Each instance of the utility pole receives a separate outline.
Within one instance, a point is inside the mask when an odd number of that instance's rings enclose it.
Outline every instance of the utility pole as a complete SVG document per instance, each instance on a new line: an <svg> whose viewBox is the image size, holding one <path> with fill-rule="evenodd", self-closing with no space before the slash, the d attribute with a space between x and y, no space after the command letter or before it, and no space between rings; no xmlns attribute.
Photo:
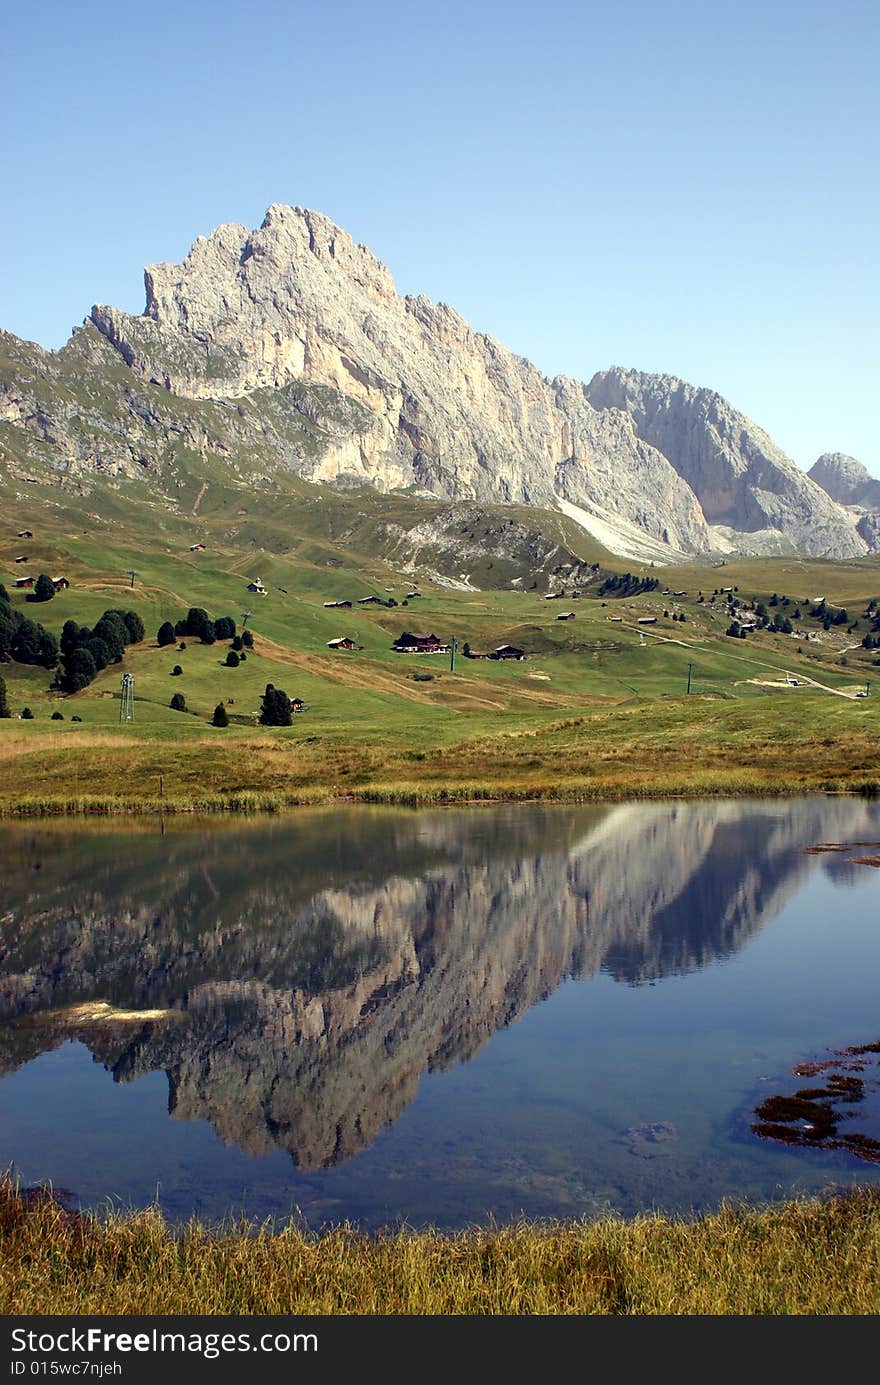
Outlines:
<svg viewBox="0 0 880 1385"><path fill-rule="evenodd" d="M870 695L871 682L868 679L866 682L866 696Z"/></svg>
<svg viewBox="0 0 880 1385"><path fill-rule="evenodd" d="M248 619L254 614L250 611L240 614L243 622L243 627L245 629Z"/></svg>
<svg viewBox="0 0 880 1385"><path fill-rule="evenodd" d="M132 674L126 672L122 679L120 710L120 721L133 721L133 693L134 679Z"/></svg>
<svg viewBox="0 0 880 1385"><path fill-rule="evenodd" d="M125 574L130 576L131 580L130 586L134 589L135 582L135 578L140 575L138 571L134 570L127 570Z"/></svg>
<svg viewBox="0 0 880 1385"><path fill-rule="evenodd" d="M690 695L692 686L692 675L693 663L689 661L688 666L688 671L687 694Z"/></svg>
<svg viewBox="0 0 880 1385"><path fill-rule="evenodd" d="M455 668L455 660L457 645L457 639L453 636L451 641L450 652L450 672L454 672Z"/></svg>

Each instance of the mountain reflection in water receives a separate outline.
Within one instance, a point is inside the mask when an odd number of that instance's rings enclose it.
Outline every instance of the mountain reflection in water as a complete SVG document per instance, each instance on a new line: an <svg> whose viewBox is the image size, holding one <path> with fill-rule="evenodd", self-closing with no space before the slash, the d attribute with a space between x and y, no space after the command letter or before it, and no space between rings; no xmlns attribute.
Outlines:
<svg viewBox="0 0 880 1385"><path fill-rule="evenodd" d="M363 810L306 813L284 820L123 831L7 825L0 924L0 1071L7 1073L76 1033L120 1083L157 1070L168 1074L170 1114L185 1120L207 1119L223 1140L253 1155L284 1148L301 1170L331 1167L363 1149L414 1100L421 1075L465 1060L565 981L603 971L629 986L696 970L739 949L812 871L842 871L840 860L804 853L817 840L853 840L877 830L866 802L811 799L792 803L718 802L404 813ZM69 1008L98 1000L127 1011L174 1011L144 1021L70 1015Z"/></svg>

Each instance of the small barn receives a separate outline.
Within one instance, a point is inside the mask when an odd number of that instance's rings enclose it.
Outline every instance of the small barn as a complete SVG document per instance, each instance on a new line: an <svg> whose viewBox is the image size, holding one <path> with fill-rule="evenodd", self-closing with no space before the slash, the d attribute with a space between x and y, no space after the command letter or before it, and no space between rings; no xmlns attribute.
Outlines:
<svg viewBox="0 0 880 1385"><path fill-rule="evenodd" d="M262 581L259 577L252 580L248 585L247 589L249 593L256 594L265 595L268 593Z"/></svg>
<svg viewBox="0 0 880 1385"><path fill-rule="evenodd" d="M52 581L56 592L70 588L70 581L64 576L52 577Z"/></svg>
<svg viewBox="0 0 880 1385"><path fill-rule="evenodd" d="M16 579L15 584L16 589L29 588L34 586L34 580L33 576Z"/></svg>
<svg viewBox="0 0 880 1385"><path fill-rule="evenodd" d="M336 650L342 649L345 650L352 650L356 648L355 642L349 637L340 637L327 642L327 647Z"/></svg>
<svg viewBox="0 0 880 1385"><path fill-rule="evenodd" d="M382 598L377 595L372 595L358 600L358 604L376 604L380 605L383 604Z"/></svg>
<svg viewBox="0 0 880 1385"><path fill-rule="evenodd" d="M561 599L565 594L563 590L558 592L553 592L546 594L545 599L548 600Z"/></svg>
<svg viewBox="0 0 880 1385"><path fill-rule="evenodd" d="M495 660L515 659L521 662L525 657L525 653L522 649L509 645L503 645L498 647L489 654L489 658Z"/></svg>
<svg viewBox="0 0 880 1385"><path fill-rule="evenodd" d="M201 543L197 543L189 546L189 552L198 552L205 551L205 545Z"/></svg>
<svg viewBox="0 0 880 1385"><path fill-rule="evenodd" d="M338 600L334 601L326 601L322 603L325 608L351 608L352 604L351 600Z"/></svg>
<svg viewBox="0 0 880 1385"><path fill-rule="evenodd" d="M18 531L17 536L19 538L24 538L29 539L33 537L32 531L27 529L20 531Z"/></svg>
<svg viewBox="0 0 880 1385"><path fill-rule="evenodd" d="M15 558L15 563L23 563L29 561L29 559L26 555L22 555Z"/></svg>
<svg viewBox="0 0 880 1385"><path fill-rule="evenodd" d="M304 712L304 704L302 699L295 697L290 699L290 709L293 714Z"/></svg>
<svg viewBox="0 0 880 1385"><path fill-rule="evenodd" d="M644 625L649 624L653 624L657 622L657 616L645 616L637 618L637 623Z"/></svg>
<svg viewBox="0 0 880 1385"><path fill-rule="evenodd" d="M570 612L558 614L556 618L558 620L566 621L570 620L575 619L575 613L570 611Z"/></svg>

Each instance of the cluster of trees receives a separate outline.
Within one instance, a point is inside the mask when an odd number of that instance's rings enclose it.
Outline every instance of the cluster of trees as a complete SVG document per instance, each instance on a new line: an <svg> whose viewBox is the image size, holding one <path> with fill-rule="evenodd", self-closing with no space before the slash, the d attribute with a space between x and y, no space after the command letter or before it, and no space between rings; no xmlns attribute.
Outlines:
<svg viewBox="0 0 880 1385"><path fill-rule="evenodd" d="M13 660L20 663L37 665L49 669L55 668L58 662L58 644L54 636L39 623L26 617L12 606L7 589L0 583L0 661L6 662Z"/></svg>
<svg viewBox="0 0 880 1385"><path fill-rule="evenodd" d="M27 593L26 598L27 602L45 602L53 599L56 594L55 584L48 574L42 573L37 578L31 592Z"/></svg>
<svg viewBox="0 0 880 1385"><path fill-rule="evenodd" d="M211 621L204 608L190 608L186 616L181 618L174 625L169 621L163 622L157 633L157 643L161 646L166 646L174 643L182 637L198 638L203 644L212 644L219 640L236 639L236 624L231 616L223 616ZM244 630L241 637L241 642L251 648L253 642L250 631Z"/></svg>
<svg viewBox="0 0 880 1385"><path fill-rule="evenodd" d="M260 718L260 724L268 726L292 726L292 717L290 699L286 692L268 683L262 699Z"/></svg>
<svg viewBox="0 0 880 1385"><path fill-rule="evenodd" d="M604 579L599 588L599 596L629 597L656 590L659 586L659 580L655 578L639 577L628 572L624 574L613 574Z"/></svg>
<svg viewBox="0 0 880 1385"><path fill-rule="evenodd" d="M832 625L849 625L850 618L846 608L837 608L827 605L824 599L811 608L809 613L812 619L821 621L825 631L829 630Z"/></svg>
<svg viewBox="0 0 880 1385"><path fill-rule="evenodd" d="M57 683L66 693L74 693L89 685L101 670L122 659L127 645L143 641L145 629L142 619L136 612L107 609L93 627L81 626L74 620L67 620L62 629L60 643L61 657Z"/></svg>
<svg viewBox="0 0 880 1385"><path fill-rule="evenodd" d="M684 612L673 612L671 618L676 621L686 622L686 616ZM669 619L670 615L668 610L664 610L664 617Z"/></svg>

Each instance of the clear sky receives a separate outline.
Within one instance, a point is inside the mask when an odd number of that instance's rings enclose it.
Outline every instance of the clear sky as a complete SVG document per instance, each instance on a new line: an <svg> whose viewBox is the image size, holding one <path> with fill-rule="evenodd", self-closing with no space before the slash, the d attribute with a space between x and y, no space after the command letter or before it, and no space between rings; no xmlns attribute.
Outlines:
<svg viewBox="0 0 880 1385"><path fill-rule="evenodd" d="M825 450L848 451L880 475L877 409L880 350L878 271L880 2L872 0L628 0L627 5L589 0L363 0L151 0L150 6L93 0L29 0L6 14L0 88L4 140L0 227L0 326L55 348L98 300L140 313L144 264L182 258L194 238L226 220L257 226L271 201L311 207L330 216L389 265L399 290L440 299L550 375L562 372L586 379L611 363L668 373L714 387L763 426L805 468Z"/></svg>

